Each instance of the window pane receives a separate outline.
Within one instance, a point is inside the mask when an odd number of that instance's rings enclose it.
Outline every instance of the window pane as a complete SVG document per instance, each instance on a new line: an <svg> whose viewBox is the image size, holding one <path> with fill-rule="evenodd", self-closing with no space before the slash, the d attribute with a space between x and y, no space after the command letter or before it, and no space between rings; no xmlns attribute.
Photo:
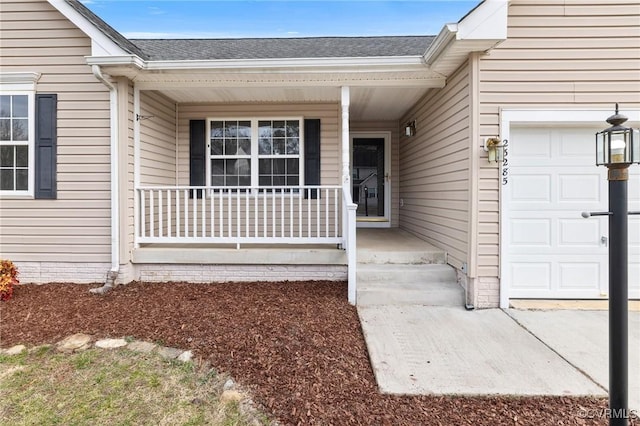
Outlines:
<svg viewBox="0 0 640 426"><path fill-rule="evenodd" d="M273 162L273 174L285 174L285 160L283 159L274 159Z"/></svg>
<svg viewBox="0 0 640 426"><path fill-rule="evenodd" d="M224 160L212 160L211 165L212 163L212 175L224 175Z"/></svg>
<svg viewBox="0 0 640 426"><path fill-rule="evenodd" d="M237 159L235 165L234 174L250 176L251 175L250 164L250 160L248 159Z"/></svg>
<svg viewBox="0 0 640 426"><path fill-rule="evenodd" d="M273 141L273 153L274 155L278 155L285 154L285 139L283 138L277 138L279 139L274 138Z"/></svg>
<svg viewBox="0 0 640 426"><path fill-rule="evenodd" d="M18 169L20 170L16 170L16 190L27 190L28 188L28 170L24 169Z"/></svg>
<svg viewBox="0 0 640 426"><path fill-rule="evenodd" d="M239 179L239 185L244 186L251 186L251 176L240 176Z"/></svg>
<svg viewBox="0 0 640 426"><path fill-rule="evenodd" d="M262 186L272 186L271 177L270 175L266 176L260 176L259 179L259 185Z"/></svg>
<svg viewBox="0 0 640 426"><path fill-rule="evenodd" d="M225 149L224 154L227 155L235 155L237 152L237 141L234 139L226 139L225 142Z"/></svg>
<svg viewBox="0 0 640 426"><path fill-rule="evenodd" d="M224 134L225 138L237 138L237 122L233 122L227 121L224 124Z"/></svg>
<svg viewBox="0 0 640 426"><path fill-rule="evenodd" d="M27 167L28 165L28 147L26 146L16 146L16 166L19 167Z"/></svg>
<svg viewBox="0 0 640 426"><path fill-rule="evenodd" d="M261 138L270 138L271 136L271 122L269 121L259 121L258 124L258 128L259 128L258 132L258 136Z"/></svg>
<svg viewBox="0 0 640 426"><path fill-rule="evenodd" d="M11 96L7 95L0 95L0 117L10 117L11 107L10 109Z"/></svg>
<svg viewBox="0 0 640 426"><path fill-rule="evenodd" d="M11 140L11 120L9 119L0 119L0 140L4 141L8 141Z"/></svg>
<svg viewBox="0 0 640 426"><path fill-rule="evenodd" d="M246 138L244 138L238 140L238 155L242 155L247 154L247 155L251 154L251 140Z"/></svg>
<svg viewBox="0 0 640 426"><path fill-rule="evenodd" d="M277 175L275 176L273 176L273 186L284 186L285 184L285 176Z"/></svg>
<svg viewBox="0 0 640 426"><path fill-rule="evenodd" d="M12 116L15 117L25 118L28 117L28 97L25 95L13 95L13 111Z"/></svg>
<svg viewBox="0 0 640 426"><path fill-rule="evenodd" d="M260 138L259 141L259 154L262 155L270 155L271 153L272 146L271 144L271 140L267 138Z"/></svg>
<svg viewBox="0 0 640 426"><path fill-rule="evenodd" d="M299 137L299 125L298 121L287 121L286 132L286 136L289 137Z"/></svg>
<svg viewBox="0 0 640 426"><path fill-rule="evenodd" d="M299 160L297 159L292 158L286 160L287 164L287 174L290 175L295 175L299 174Z"/></svg>
<svg viewBox="0 0 640 426"><path fill-rule="evenodd" d="M286 142L286 153L288 154L292 154L296 155L299 154L299 139L297 138L288 138Z"/></svg>
<svg viewBox="0 0 640 426"><path fill-rule="evenodd" d="M239 182L238 177L236 176L226 176L226 181L225 186L238 186Z"/></svg>
<svg viewBox="0 0 640 426"><path fill-rule="evenodd" d="M0 167L14 167L14 146L0 146Z"/></svg>
<svg viewBox="0 0 640 426"><path fill-rule="evenodd" d="M298 186L299 184L299 177L297 176L287 176L287 185L290 186Z"/></svg>
<svg viewBox="0 0 640 426"><path fill-rule="evenodd" d="M14 190L14 174L13 170L0 170L0 190Z"/></svg>
<svg viewBox="0 0 640 426"><path fill-rule="evenodd" d="M223 136L223 123L220 121L214 121L212 122L211 123L211 138L222 138Z"/></svg>
<svg viewBox="0 0 640 426"><path fill-rule="evenodd" d="M224 176L219 175L217 176L212 176L211 179L211 185L214 186L224 186Z"/></svg>
<svg viewBox="0 0 640 426"><path fill-rule="evenodd" d="M231 159L229 160L225 160L225 166L226 168L225 173L227 176L232 175L236 175L238 174L236 168L236 161L235 159Z"/></svg>
<svg viewBox="0 0 640 426"><path fill-rule="evenodd" d="M273 121L273 127L272 134L273 132L273 137L285 137L285 122L283 121Z"/></svg>
<svg viewBox="0 0 640 426"><path fill-rule="evenodd" d="M271 163L272 159L263 159L259 160L259 174L262 175L271 174L272 170Z"/></svg>
<svg viewBox="0 0 640 426"><path fill-rule="evenodd" d="M242 121L238 122L238 137L241 138L250 138L251 136L251 122L249 121Z"/></svg>
<svg viewBox="0 0 640 426"><path fill-rule="evenodd" d="M28 119L13 119L13 139L11 140L18 141L24 141L28 140Z"/></svg>
<svg viewBox="0 0 640 426"><path fill-rule="evenodd" d="M212 139L211 142L211 154L214 155L222 155L223 153L223 140L221 139Z"/></svg>

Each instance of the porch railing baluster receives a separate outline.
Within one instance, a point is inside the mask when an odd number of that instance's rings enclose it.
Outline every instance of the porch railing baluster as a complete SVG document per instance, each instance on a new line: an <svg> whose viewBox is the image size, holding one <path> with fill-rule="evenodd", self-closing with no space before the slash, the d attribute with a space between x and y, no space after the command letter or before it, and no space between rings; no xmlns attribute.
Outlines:
<svg viewBox="0 0 640 426"><path fill-rule="evenodd" d="M337 186L256 187L143 187L136 189L139 205L139 226L136 243L208 243L239 244L243 243L288 244L296 243L307 244L325 243L330 244L343 244L344 240L339 223L343 188Z"/></svg>

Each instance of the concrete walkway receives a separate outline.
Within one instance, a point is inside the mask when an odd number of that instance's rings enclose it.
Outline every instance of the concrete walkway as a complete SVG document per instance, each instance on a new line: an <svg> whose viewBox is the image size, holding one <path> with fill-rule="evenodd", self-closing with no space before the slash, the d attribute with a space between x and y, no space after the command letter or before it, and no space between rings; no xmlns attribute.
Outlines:
<svg viewBox="0 0 640 426"><path fill-rule="evenodd" d="M358 308L363 329L376 378L382 392L398 394L457 394L476 395L497 394L520 395L588 395L605 396L608 382L606 312L578 311L515 311L489 310L467 311L460 307L391 306L382 305ZM639 326L632 325L630 366L635 363L635 369L630 368L631 409L640 409L636 390L640 379L638 355L640 344Z"/></svg>

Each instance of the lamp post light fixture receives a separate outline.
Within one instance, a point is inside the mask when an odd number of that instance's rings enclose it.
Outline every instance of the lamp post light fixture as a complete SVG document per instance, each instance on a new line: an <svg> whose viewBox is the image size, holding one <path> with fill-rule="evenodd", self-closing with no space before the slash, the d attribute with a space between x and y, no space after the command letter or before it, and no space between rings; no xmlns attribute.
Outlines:
<svg viewBox="0 0 640 426"><path fill-rule="evenodd" d="M640 214L640 212L628 212L627 189L628 169L631 164L640 164L640 137L638 130L622 126L628 119L620 113L616 102L615 114L606 120L612 126L596 134L596 166L605 165L608 169L609 191L609 212L585 212L581 215L586 218L592 216L609 216L609 235L611 242L609 246L609 391L610 425L627 425L630 414L628 407L628 214Z"/></svg>

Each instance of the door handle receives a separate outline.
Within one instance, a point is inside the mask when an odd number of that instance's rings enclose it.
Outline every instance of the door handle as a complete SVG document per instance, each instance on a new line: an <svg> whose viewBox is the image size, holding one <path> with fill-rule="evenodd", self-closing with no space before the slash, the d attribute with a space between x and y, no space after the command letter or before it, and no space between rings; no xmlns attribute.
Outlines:
<svg viewBox="0 0 640 426"><path fill-rule="evenodd" d="M602 246L603 244L606 248L608 245L608 238L605 236L601 236L600 241Z"/></svg>

